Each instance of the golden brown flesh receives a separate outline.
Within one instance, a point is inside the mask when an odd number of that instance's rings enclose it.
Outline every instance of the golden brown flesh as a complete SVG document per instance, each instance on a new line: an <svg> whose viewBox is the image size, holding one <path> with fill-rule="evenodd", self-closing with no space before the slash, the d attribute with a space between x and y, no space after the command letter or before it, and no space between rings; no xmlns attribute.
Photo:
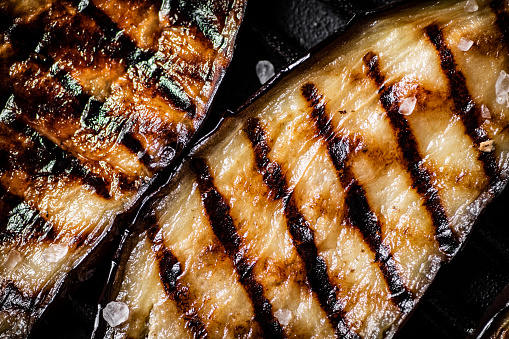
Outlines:
<svg viewBox="0 0 509 339"><path fill-rule="evenodd" d="M236 115L225 120L221 127L192 154L166 188L151 201L137 231L125 244L122 264L113 283L112 300L123 303L130 310L126 321L114 327L105 324L105 337L213 337L366 338L391 337L430 284L441 263L452 257L463 243L479 213L507 181L509 109L499 82L509 70L507 19L509 10L505 1L478 1L478 11L466 11L464 2L444 1L426 5L406 6L358 22L335 41L307 59Z"/></svg>
<svg viewBox="0 0 509 339"><path fill-rule="evenodd" d="M157 173L170 164L189 142L202 123L218 84L232 56L233 44L244 8L244 0L163 1L137 0L91 1L57 0L22 0L0 2L0 103L3 108L0 119L0 337L24 337L56 294L67 274L95 248L111 229L116 216L130 208Z"/></svg>

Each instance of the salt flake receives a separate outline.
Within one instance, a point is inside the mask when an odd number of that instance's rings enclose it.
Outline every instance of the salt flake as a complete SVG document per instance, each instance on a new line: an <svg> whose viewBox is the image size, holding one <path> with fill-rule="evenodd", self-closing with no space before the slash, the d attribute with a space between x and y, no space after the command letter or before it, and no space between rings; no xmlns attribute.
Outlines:
<svg viewBox="0 0 509 339"><path fill-rule="evenodd" d="M107 304L102 313L103 317L106 321L111 327L115 327L121 324L127 320L129 316L129 309L126 304L122 302L112 301Z"/></svg>
<svg viewBox="0 0 509 339"><path fill-rule="evenodd" d="M20 252L16 250L11 250L6 260L3 265L3 267L9 270L11 270L15 268L20 261L21 263L22 257L22 256Z"/></svg>
<svg viewBox="0 0 509 339"><path fill-rule="evenodd" d="M491 119L491 114L489 109L486 105L482 104L481 107L481 114L482 118L487 119Z"/></svg>
<svg viewBox="0 0 509 339"><path fill-rule="evenodd" d="M467 38L463 37L461 37L459 41L457 46L459 50L466 52L467 51L472 47L474 42L471 40Z"/></svg>
<svg viewBox="0 0 509 339"><path fill-rule="evenodd" d="M49 247L44 250L42 254L42 258L47 262L51 263L55 263L61 260L67 254L68 250L68 249L67 245L63 244L51 244Z"/></svg>
<svg viewBox="0 0 509 339"><path fill-rule="evenodd" d="M284 326L288 325L292 317L292 314L290 310L286 309L281 309L274 312L274 316L276 317L280 324Z"/></svg>
<svg viewBox="0 0 509 339"><path fill-rule="evenodd" d="M488 141L481 142L479 146L479 150L483 152L491 152L495 150L494 140L486 140Z"/></svg>
<svg viewBox="0 0 509 339"><path fill-rule="evenodd" d="M403 115L409 115L414 111L417 101L416 97L411 97L409 98L405 98L399 108L399 113Z"/></svg>
<svg viewBox="0 0 509 339"><path fill-rule="evenodd" d="M503 70L502 70L498 78L495 86L496 94L496 102L502 105L507 105L505 106L509 107L509 75Z"/></svg>
<svg viewBox="0 0 509 339"><path fill-rule="evenodd" d="M270 78L274 76L275 72L275 70L273 65L270 61L264 60L262 60L257 63L256 68L256 73L258 77L261 84L263 84L267 82Z"/></svg>
<svg viewBox="0 0 509 339"><path fill-rule="evenodd" d="M466 12L476 12L479 8L477 3L476 0L467 0L465 4L464 8Z"/></svg>

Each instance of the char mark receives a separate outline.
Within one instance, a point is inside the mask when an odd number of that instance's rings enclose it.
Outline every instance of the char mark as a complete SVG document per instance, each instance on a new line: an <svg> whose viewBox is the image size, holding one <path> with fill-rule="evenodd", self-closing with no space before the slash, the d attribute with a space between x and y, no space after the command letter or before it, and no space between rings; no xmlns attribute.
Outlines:
<svg viewBox="0 0 509 339"><path fill-rule="evenodd" d="M281 325L274 316L270 302L264 295L264 287L256 281L253 271L254 263L250 262L246 255L246 249L242 248L241 239L236 230L233 219L230 215L230 208L224 198L214 185L214 180L207 164L205 160L201 158L196 158L191 161L192 169L196 175L202 200L213 231L223 246L233 263L239 277L240 282L246 290L251 300L254 310L255 318L260 325L265 337L272 338L285 338Z"/></svg>
<svg viewBox="0 0 509 339"><path fill-rule="evenodd" d="M496 24L498 28L502 34L504 42L509 49L509 14L506 9L506 1L502 0L494 0L489 4L492 10L496 17Z"/></svg>
<svg viewBox="0 0 509 339"><path fill-rule="evenodd" d="M216 9L214 4L202 2L187 2L181 1L177 2L173 1L171 5L175 6L174 11L177 15L178 18L177 23L185 27L194 25L212 45L215 49L219 48L224 42L224 38L220 31L220 23L224 23L226 18L223 11Z"/></svg>
<svg viewBox="0 0 509 339"><path fill-rule="evenodd" d="M450 228L445 209L442 204L438 191L431 182L432 175L426 168L422 166L423 159L418 148L418 144L407 120L403 115L399 113L399 107L401 99L396 92L394 86L381 88L380 97L380 102L386 113L392 128L395 133L398 145L402 152L404 164L412 179L413 186L424 201L424 205L431 217L435 230L435 234L441 251L449 255L453 254L458 248L459 242L455 235ZM372 69L373 73L368 74L376 83L378 78L384 78L378 66ZM372 64L371 59L379 59L376 54L370 52L363 58L366 65Z"/></svg>
<svg viewBox="0 0 509 339"><path fill-rule="evenodd" d="M110 184L107 179L101 177L84 167L76 157L66 152L51 141L19 120L18 119L15 112L17 108L12 96L10 101L0 116L0 123L4 124L16 133L25 137L31 141L32 145L28 147L18 146L8 151L4 150L4 156L2 163L1 170L20 170L25 171L34 181L39 177L45 177L52 181L57 177L64 176L81 181L87 187L95 191L95 193L105 199L111 199L109 188Z"/></svg>
<svg viewBox="0 0 509 339"><path fill-rule="evenodd" d="M59 82L69 94L79 102L81 107L83 107L90 100L90 96L84 93L83 89L79 83L68 73L62 69L57 66L59 65L54 63L51 69L51 75L56 78Z"/></svg>
<svg viewBox="0 0 509 339"><path fill-rule="evenodd" d="M454 104L455 114L460 117L465 129L466 133L478 148L481 143L489 140L486 131L482 128L479 120L481 116L480 108L474 101L471 96L467 87L465 77L462 72L458 69L452 52L448 47L443 36L442 32L438 26L434 24L426 27L425 32L439 54L441 67L449 82L450 99L451 97ZM495 157L493 152L487 152L479 151L478 160L482 163L486 174L491 182L496 181L499 175ZM501 19L497 18L497 22ZM507 25L505 29L507 32Z"/></svg>
<svg viewBox="0 0 509 339"><path fill-rule="evenodd" d="M126 147L134 154L136 154L141 163L147 166L151 163L151 157L146 151L141 143L136 137L136 135L132 132L126 132L121 138L121 143Z"/></svg>
<svg viewBox="0 0 509 339"><path fill-rule="evenodd" d="M139 70L138 75L142 80L146 87L154 87L160 95L171 103L176 108L187 113L188 117L192 119L195 116L196 108L191 98L178 83L170 76L166 74L167 72L161 67L153 63L148 62L146 63L142 63L137 66Z"/></svg>
<svg viewBox="0 0 509 339"><path fill-rule="evenodd" d="M367 67L367 73L368 77L372 78L377 86L380 88L382 87L385 81L385 79L383 75L380 71L379 61L379 57L374 52L370 51L363 58L364 63Z"/></svg>
<svg viewBox="0 0 509 339"><path fill-rule="evenodd" d="M257 168L269 190L269 197L274 200L283 200L285 207L285 215L287 219L287 226L293 242L299 256L304 263L307 277L312 290L317 296L322 309L324 310L338 337L353 338L359 338L359 336L349 328L346 322L342 304L337 297L337 287L332 284L328 274L326 262L318 253L314 237L314 232L299 210L293 194L289 189L280 164L272 161L268 158L269 148L262 125L257 118L252 118L247 121L245 131L252 145L255 157Z"/></svg>
<svg viewBox="0 0 509 339"><path fill-rule="evenodd" d="M105 35L106 40L112 44L108 49L109 54L116 59L123 59L129 67L141 62L151 59L155 53L154 51L145 51L137 47L135 43L127 36L109 16L100 9L94 5L92 1L88 1L86 7L80 8L82 1L73 0L73 3L77 9L81 9L81 13L88 16L94 20L101 28Z"/></svg>
<svg viewBox="0 0 509 339"><path fill-rule="evenodd" d="M48 221L41 213L27 204L19 197L7 192L3 186L0 186L0 244L6 242L14 243L18 246L22 246L29 242L53 241L57 234L53 224Z"/></svg>
<svg viewBox="0 0 509 339"><path fill-rule="evenodd" d="M378 263L390 291L392 299L402 312L410 311L414 303L414 298L412 294L404 284L398 272L395 261L390 250L382 241L381 227L378 219L368 202L364 189L356 179L347 163L348 158L352 151L348 138L340 138L334 133L330 120L327 116L325 100L314 84L308 83L302 87L302 93L312 109L311 115L314 121L318 134L326 144L330 158L336 170L338 178L347 191L345 200L346 210L346 215L351 225L358 228L367 244L375 255L375 261Z"/></svg>
<svg viewBox="0 0 509 339"><path fill-rule="evenodd" d="M188 113L190 118L194 118L195 108L191 99L180 85L167 76L165 70L159 65L155 63L155 51L145 51L137 47L135 43L127 36L109 16L91 2L84 9L82 13L92 18L101 28L110 44L105 49L113 59L124 60L127 67L136 67L140 69L142 73L148 71L144 78L146 84L154 84L157 92L163 97L170 101L175 107Z"/></svg>
<svg viewBox="0 0 509 339"><path fill-rule="evenodd" d="M155 255L159 270L159 276L166 294L176 303L186 322L186 325L194 335L194 338L202 339L208 337L207 329L205 324L199 316L194 308L189 303L189 297L190 291L189 287L183 284L179 279L183 272L181 264L171 251L164 245L160 228L155 215L151 214L148 221L151 225L148 230L147 234L152 244L152 250Z"/></svg>

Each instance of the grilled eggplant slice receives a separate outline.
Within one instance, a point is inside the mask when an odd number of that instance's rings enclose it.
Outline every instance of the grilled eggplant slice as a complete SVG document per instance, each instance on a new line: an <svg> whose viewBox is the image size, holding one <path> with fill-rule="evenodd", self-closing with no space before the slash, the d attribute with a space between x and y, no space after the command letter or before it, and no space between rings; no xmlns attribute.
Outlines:
<svg viewBox="0 0 509 339"><path fill-rule="evenodd" d="M66 277L111 230L115 217L133 206L150 182L186 147L201 125L217 87L232 56L233 44L244 9L244 0L163 1L99 0L82 1L64 0L22 0L1 2L0 95L3 104L0 118L0 337L24 337L57 293Z"/></svg>
<svg viewBox="0 0 509 339"><path fill-rule="evenodd" d="M146 205L136 232L132 233L123 246L120 267L110 285L109 301L129 310L127 321L107 307L103 314L121 323L110 325L103 321L97 335L109 338L132 337L248 337L365 338L392 337L428 287L441 264L449 260L461 247L481 210L506 185L509 166L507 83L509 67L508 5L505 1L479 1L475 11L464 2L444 1L414 6L406 5L390 11L358 20L347 32L281 76L232 117L228 117L217 130L193 151L167 186Z"/></svg>

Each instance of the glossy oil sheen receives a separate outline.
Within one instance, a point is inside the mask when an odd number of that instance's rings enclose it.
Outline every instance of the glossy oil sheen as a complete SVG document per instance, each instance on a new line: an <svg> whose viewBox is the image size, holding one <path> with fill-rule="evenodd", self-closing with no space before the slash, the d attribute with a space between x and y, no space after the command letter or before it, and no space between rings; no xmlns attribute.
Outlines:
<svg viewBox="0 0 509 339"><path fill-rule="evenodd" d="M334 338L367 338L392 337L427 288L443 262L450 260L465 240L481 210L507 182L509 108L496 103L495 84L500 72L509 68L509 50L506 27L508 4L497 1L478 1L479 11L466 13L463 2L446 1L414 6L407 5L360 21L322 50L316 52L260 94L235 116L225 120L219 129L193 152L169 184L148 205L161 235L161 243L172 253L181 270L177 280L187 288L187 301L211 338L259 337L273 329L275 321L282 330L281 337ZM163 293L164 279L141 280L134 272L153 263L135 258L150 258L155 249L141 246L149 235L142 219L138 231L127 241L121 261L123 265L113 282L111 299L127 303L134 315L117 328L105 327L104 337L118 338L127 336L176 337L194 334L185 314L164 311L178 309L178 304ZM407 116L398 111L405 98L416 98L415 110ZM475 42L469 51L461 51L457 46L462 36ZM254 298L246 279L255 282L264 298ZM261 299L272 316L261 317L257 308ZM480 151L481 143L494 140L495 151ZM488 106L492 119L481 118L481 105Z"/></svg>
<svg viewBox="0 0 509 339"><path fill-rule="evenodd" d="M167 8L157 1L8 0L1 4L0 65L0 337L26 337L49 303L56 297L69 272L87 259L90 252L112 233L115 218L134 206L153 178L171 163L188 144L204 120L212 98L231 58L234 40L244 9L244 1L200 1L166 2ZM162 251L159 256L166 258L168 252Z"/></svg>

